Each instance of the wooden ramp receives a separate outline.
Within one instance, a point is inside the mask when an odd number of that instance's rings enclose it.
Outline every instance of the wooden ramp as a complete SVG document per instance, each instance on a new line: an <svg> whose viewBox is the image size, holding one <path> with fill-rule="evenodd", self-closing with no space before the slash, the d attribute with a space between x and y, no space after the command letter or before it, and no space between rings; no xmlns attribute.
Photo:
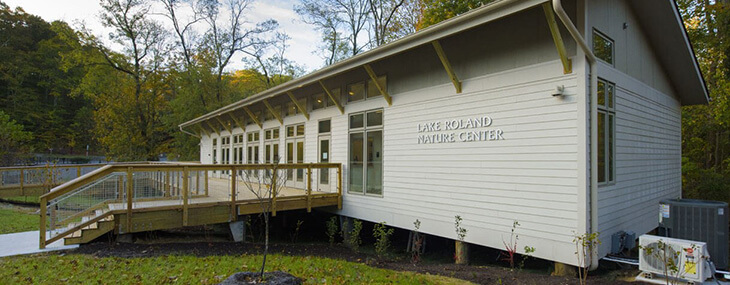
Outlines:
<svg viewBox="0 0 730 285"><path fill-rule="evenodd" d="M302 209L310 210L317 207L342 207L342 164L277 164L233 165L169 164L162 165L136 164L123 165L118 164L105 166L61 185L41 196L40 247L61 239L67 244L85 243L107 233L121 234L236 221L239 215L254 214L269 210L274 216L279 211ZM313 176L322 171L332 171L330 184L312 188ZM307 175L300 181L287 181L287 172L299 170Z"/></svg>

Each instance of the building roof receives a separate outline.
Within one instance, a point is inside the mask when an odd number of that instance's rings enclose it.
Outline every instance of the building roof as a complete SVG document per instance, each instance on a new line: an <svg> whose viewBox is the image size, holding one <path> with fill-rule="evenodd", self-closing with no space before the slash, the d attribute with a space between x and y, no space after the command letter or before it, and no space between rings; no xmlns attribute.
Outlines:
<svg viewBox="0 0 730 285"><path fill-rule="evenodd" d="M468 29L479 26L547 2L547 0L498 0L491 3L394 41L287 82L241 100L181 124L180 127L190 126L276 96L284 95L288 92L313 84L319 81L380 60L432 42ZM641 1L628 1L638 14L640 23L645 30L654 47L663 47L654 49L665 68L683 105L706 104L709 100L707 89L676 5L673 0L643 0Z"/></svg>

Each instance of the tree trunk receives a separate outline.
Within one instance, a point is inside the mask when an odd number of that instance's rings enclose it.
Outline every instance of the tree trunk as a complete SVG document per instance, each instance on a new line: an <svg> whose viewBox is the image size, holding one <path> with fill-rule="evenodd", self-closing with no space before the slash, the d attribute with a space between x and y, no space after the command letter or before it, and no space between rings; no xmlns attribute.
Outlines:
<svg viewBox="0 0 730 285"><path fill-rule="evenodd" d="M260 273L260 279L263 280L264 276L266 261L268 251L269 243L269 217L268 212L264 212L265 228L265 244L263 256L263 260Z"/></svg>

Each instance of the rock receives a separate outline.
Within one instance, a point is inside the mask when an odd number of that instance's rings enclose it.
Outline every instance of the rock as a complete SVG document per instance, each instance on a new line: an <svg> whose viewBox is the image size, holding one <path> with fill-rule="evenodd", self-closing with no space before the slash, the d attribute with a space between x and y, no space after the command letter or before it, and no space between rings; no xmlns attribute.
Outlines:
<svg viewBox="0 0 730 285"><path fill-rule="evenodd" d="M264 280L259 283L257 279L260 272L239 272L232 275L219 284L220 285L254 284L288 285L298 285L302 284L302 280L288 273L280 271L273 272L268 272L264 273Z"/></svg>

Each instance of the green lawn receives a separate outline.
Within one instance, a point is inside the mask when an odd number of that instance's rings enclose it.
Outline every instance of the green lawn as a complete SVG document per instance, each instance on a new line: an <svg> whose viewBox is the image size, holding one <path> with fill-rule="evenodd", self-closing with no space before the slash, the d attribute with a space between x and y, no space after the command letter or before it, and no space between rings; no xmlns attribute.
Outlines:
<svg viewBox="0 0 730 285"><path fill-rule="evenodd" d="M84 255L40 255L35 256L0 258L0 279L12 284L22 283L55 284L63 283L76 284L88 284L92 283L107 284L165 284L169 283L188 284L216 284L237 271L255 271L261 264L261 255L199 257L189 256L173 256L142 258L100 258ZM370 267L363 264L325 258L284 256L280 255L270 255L267 259L267 271L282 270L304 279L306 284L378 284L387 283L410 284L465 284L467 281L438 276L395 271Z"/></svg>
<svg viewBox="0 0 730 285"><path fill-rule="evenodd" d="M26 210L15 208L5 208L0 210L0 234L37 230L39 226L39 216L36 214L31 214L32 210Z"/></svg>

